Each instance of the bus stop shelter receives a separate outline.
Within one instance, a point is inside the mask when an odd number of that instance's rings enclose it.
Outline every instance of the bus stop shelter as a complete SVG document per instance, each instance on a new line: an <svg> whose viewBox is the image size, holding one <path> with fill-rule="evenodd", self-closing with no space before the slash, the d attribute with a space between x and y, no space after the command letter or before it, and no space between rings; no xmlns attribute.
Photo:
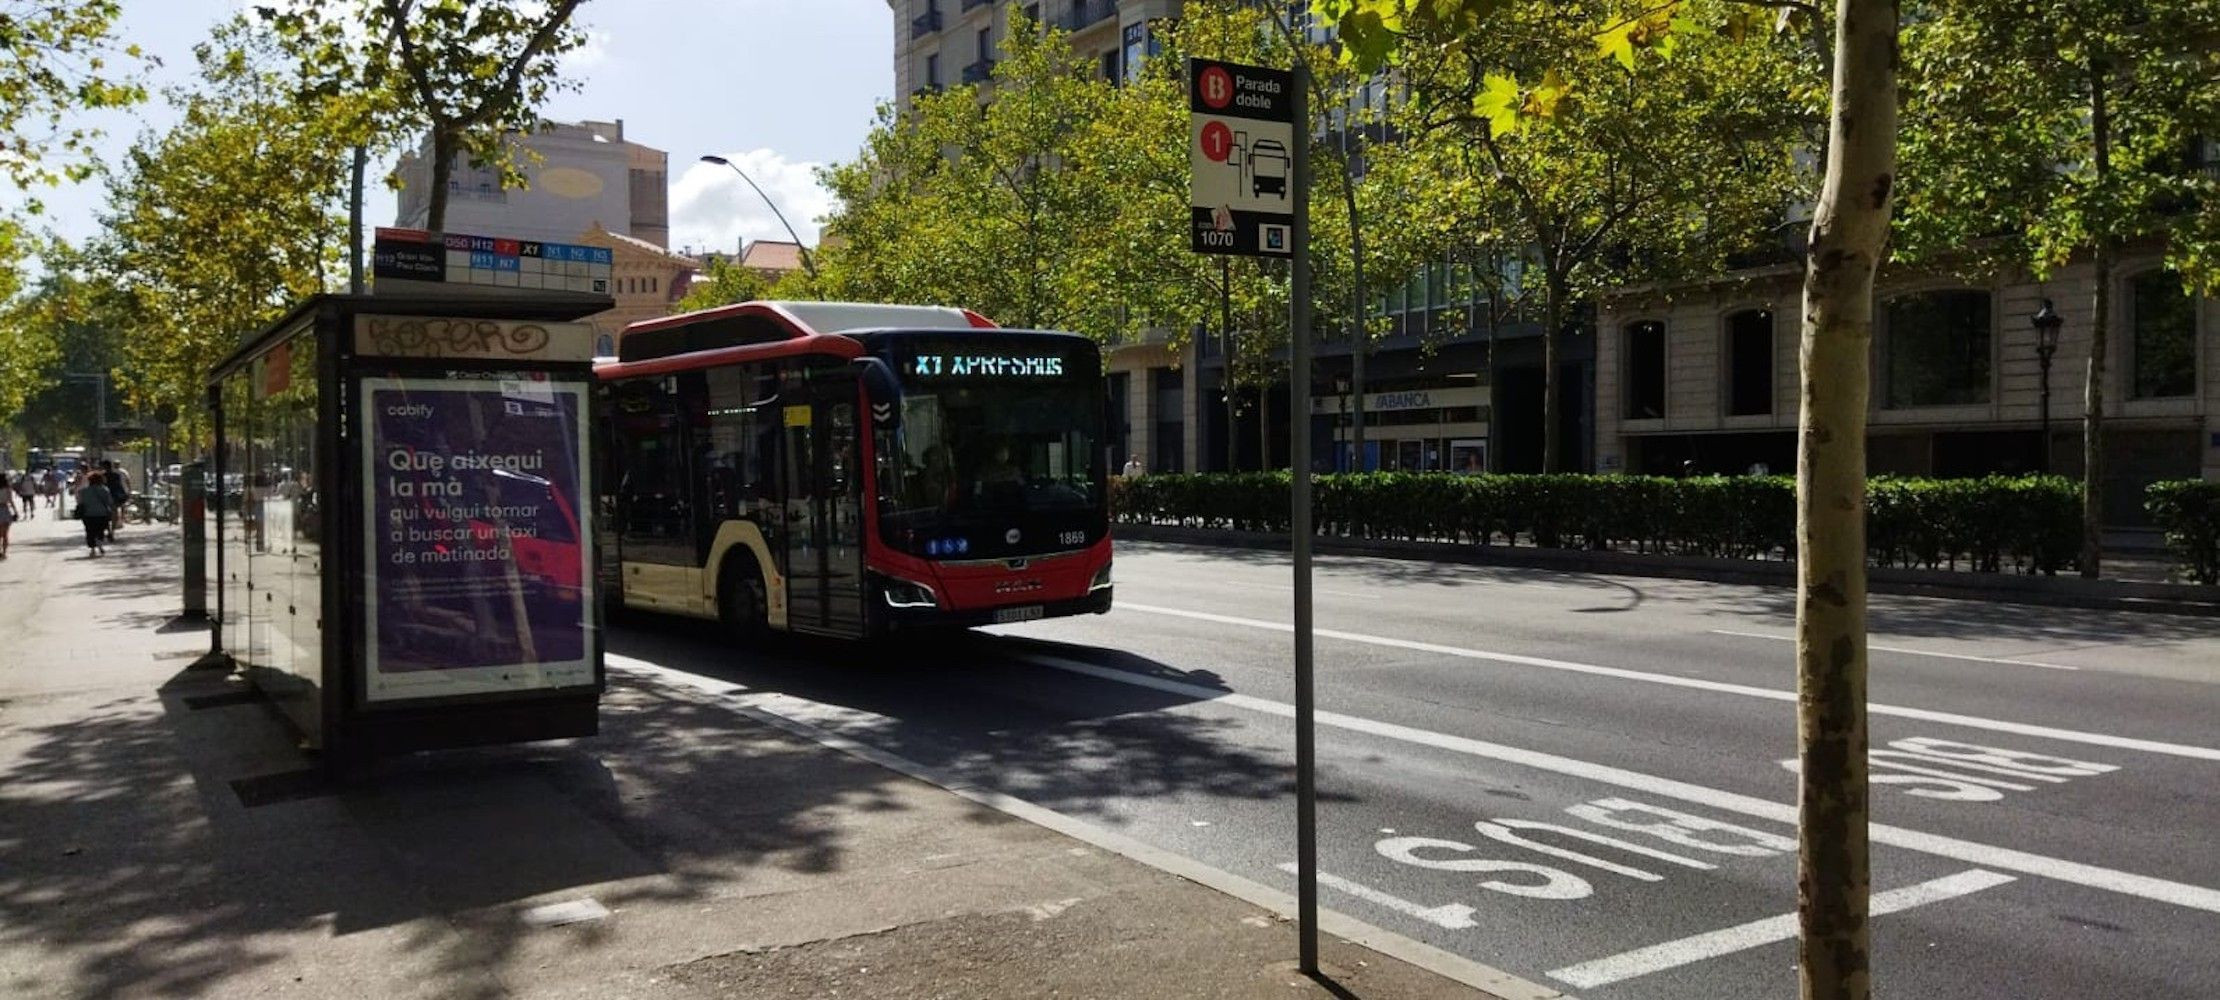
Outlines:
<svg viewBox="0 0 2220 1000"><path fill-rule="evenodd" d="M340 773L382 754L594 734L603 673L595 594L589 413L593 327L577 320L612 305L605 295L503 298L319 295L301 303L214 368L207 388L217 438L209 501L217 507L215 648L276 704L330 769Z"/></svg>

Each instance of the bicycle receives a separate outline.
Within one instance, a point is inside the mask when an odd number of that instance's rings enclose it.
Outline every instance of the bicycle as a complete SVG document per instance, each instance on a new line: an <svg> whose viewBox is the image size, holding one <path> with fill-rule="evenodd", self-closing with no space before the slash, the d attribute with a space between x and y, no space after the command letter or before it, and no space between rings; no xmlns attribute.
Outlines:
<svg viewBox="0 0 2220 1000"><path fill-rule="evenodd" d="M178 518L178 506L175 498L167 495L150 495L141 493L133 496L124 504L124 516L128 522L143 524L159 521L165 524L175 523Z"/></svg>

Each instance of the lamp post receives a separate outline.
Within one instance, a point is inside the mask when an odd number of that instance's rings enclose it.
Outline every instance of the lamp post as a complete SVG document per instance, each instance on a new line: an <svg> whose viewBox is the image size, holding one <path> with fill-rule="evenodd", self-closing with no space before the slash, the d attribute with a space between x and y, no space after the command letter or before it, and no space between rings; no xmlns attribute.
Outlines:
<svg viewBox="0 0 2220 1000"><path fill-rule="evenodd" d="M818 276L808 249L773 200L740 168L725 157L713 154L704 154L699 158L701 162L726 166L739 176L762 199L789 234L797 246L803 268L814 284Z"/></svg>
<svg viewBox="0 0 2220 1000"><path fill-rule="evenodd" d="M2036 351L2040 371L2039 416L2041 427L2041 471L2047 475L2052 470L2050 419L2050 372L2063 319L2056 311L2051 300L2044 298L2040 310L2030 319L2037 336Z"/></svg>

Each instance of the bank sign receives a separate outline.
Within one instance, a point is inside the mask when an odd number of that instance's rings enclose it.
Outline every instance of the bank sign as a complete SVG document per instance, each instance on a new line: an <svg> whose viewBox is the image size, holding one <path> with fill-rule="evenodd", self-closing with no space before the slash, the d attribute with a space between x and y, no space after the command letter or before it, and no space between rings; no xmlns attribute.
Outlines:
<svg viewBox="0 0 2220 1000"><path fill-rule="evenodd" d="M1189 59L1192 251L1203 253L1285 257L1292 252L1295 163L1293 76L1287 71L1200 59Z"/></svg>

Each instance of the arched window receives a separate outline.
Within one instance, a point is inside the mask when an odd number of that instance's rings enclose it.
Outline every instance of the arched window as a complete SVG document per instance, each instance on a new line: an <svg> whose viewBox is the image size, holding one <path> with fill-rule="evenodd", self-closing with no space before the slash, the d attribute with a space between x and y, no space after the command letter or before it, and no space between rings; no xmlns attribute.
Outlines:
<svg viewBox="0 0 2220 1000"><path fill-rule="evenodd" d="M2136 398L2175 397L2195 394L2196 359L2196 302L2184 290L2179 273L2160 267L2140 273L2129 280L2128 291L2133 389Z"/></svg>
<svg viewBox="0 0 2220 1000"><path fill-rule="evenodd" d="M1889 408L1983 404L1992 398L1992 297L1989 292L1973 290L1939 290L1903 295L1887 301L1883 314L1885 325L1885 401Z"/></svg>
<svg viewBox="0 0 2220 1000"><path fill-rule="evenodd" d="M1770 310L1754 309L1737 312L1726 318L1725 349L1727 368L1727 416L1772 414L1774 405L1775 332L1773 315Z"/></svg>
<svg viewBox="0 0 2220 1000"><path fill-rule="evenodd" d="M1665 324L1657 321L1638 321L1622 327L1624 396L1624 418L1629 419L1652 419L1665 417L1667 375L1665 355Z"/></svg>

